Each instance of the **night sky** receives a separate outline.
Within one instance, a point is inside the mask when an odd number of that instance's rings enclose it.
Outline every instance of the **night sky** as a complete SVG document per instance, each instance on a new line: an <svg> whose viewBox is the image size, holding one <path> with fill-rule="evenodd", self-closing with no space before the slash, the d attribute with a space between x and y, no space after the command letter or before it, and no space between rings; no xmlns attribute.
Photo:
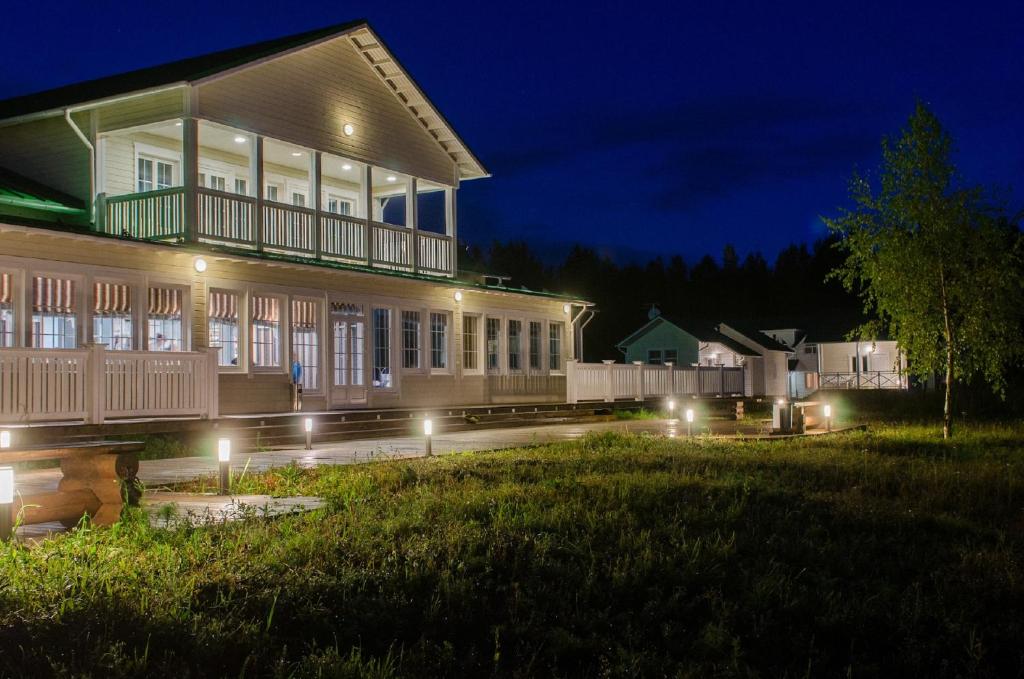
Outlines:
<svg viewBox="0 0 1024 679"><path fill-rule="evenodd" d="M929 104L958 140L960 170L972 181L998 186L1013 211L1024 206L1024 3L739 3L567 3L417 2L250 2L193 3L5 2L0 30L0 98L359 18L367 18L495 177L462 185L460 236L485 246L491 239L525 238L552 257L572 242L585 242L621 259L681 253L691 261L708 251L719 257L724 243L733 242L741 255L759 249L770 259L789 242L811 241L825 233L819 216L832 214L844 202L851 169L875 167L882 135L899 131L918 97Z"/></svg>

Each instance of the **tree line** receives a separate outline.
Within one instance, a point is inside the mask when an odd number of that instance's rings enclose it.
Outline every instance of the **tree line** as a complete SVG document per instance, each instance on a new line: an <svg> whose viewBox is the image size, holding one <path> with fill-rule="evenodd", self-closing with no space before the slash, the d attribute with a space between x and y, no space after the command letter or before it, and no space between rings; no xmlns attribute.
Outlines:
<svg viewBox="0 0 1024 679"><path fill-rule="evenodd" d="M844 256L835 248L836 238L827 236L811 244L793 244L782 250L771 264L760 252L752 252L741 258L733 244L726 245L718 259L707 253L691 266L680 253L666 258L658 256L644 263L621 263L589 246L574 245L564 258L553 264L545 262L539 253L525 241L493 242L486 248L464 244L459 267L468 272L486 272L510 277L507 286L570 294L594 303L597 314L584 331L584 360L592 361L622 357L614 345L646 322L651 305L656 305L667 318L702 326L732 321L751 327L798 327L840 338L864 321L857 296L847 291L839 281L828 279L829 274L844 262Z"/></svg>

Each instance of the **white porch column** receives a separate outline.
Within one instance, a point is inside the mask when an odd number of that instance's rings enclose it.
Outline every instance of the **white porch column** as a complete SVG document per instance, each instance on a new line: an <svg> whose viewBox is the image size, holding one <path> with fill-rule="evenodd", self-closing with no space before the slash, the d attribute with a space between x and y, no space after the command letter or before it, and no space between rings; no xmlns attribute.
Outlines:
<svg viewBox="0 0 1024 679"><path fill-rule="evenodd" d="M264 205L266 197L264 183L264 141L262 136L256 135L253 140L253 146L251 156L251 176L256 199L254 221L254 243L257 250L262 252L264 239Z"/></svg>
<svg viewBox="0 0 1024 679"><path fill-rule="evenodd" d="M459 250L457 240L457 217L456 188L450 187L445 189L445 234L450 237L452 276L456 275L458 271L457 259Z"/></svg>
<svg viewBox="0 0 1024 679"><path fill-rule="evenodd" d="M322 231L321 227L322 193L321 189L322 179L322 155L320 151L310 152L310 189L311 207L313 211L314 250L316 259L322 259Z"/></svg>
<svg viewBox="0 0 1024 679"><path fill-rule="evenodd" d="M610 402L614 401L614 391L613 380L614 360L602 360L602 362L605 366L605 402Z"/></svg>
<svg viewBox="0 0 1024 679"><path fill-rule="evenodd" d="M365 241L365 248L367 263L368 266L372 266L374 261L374 230L373 223L374 219L373 188L372 182L373 170L371 165L367 164L365 167L365 177L364 196L366 223Z"/></svg>
<svg viewBox="0 0 1024 679"><path fill-rule="evenodd" d="M410 177L406 187L406 227L411 229L412 255L413 273L417 272L420 266L419 257L419 242L418 225L417 202L417 179L414 177Z"/></svg>

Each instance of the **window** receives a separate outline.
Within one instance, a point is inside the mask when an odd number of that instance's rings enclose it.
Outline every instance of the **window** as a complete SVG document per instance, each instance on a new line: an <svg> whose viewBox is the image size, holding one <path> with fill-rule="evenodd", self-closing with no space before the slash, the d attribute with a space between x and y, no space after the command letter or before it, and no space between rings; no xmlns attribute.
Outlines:
<svg viewBox="0 0 1024 679"><path fill-rule="evenodd" d="M326 202L326 211L333 214L349 216L353 215L353 201L349 199L343 198L333 194L328 194Z"/></svg>
<svg viewBox="0 0 1024 679"><path fill-rule="evenodd" d="M861 368L860 372L866 372L868 369L868 355L864 355L859 358L861 358ZM851 372L858 373L857 365L858 361L858 357L854 355L850 357L851 361Z"/></svg>
<svg viewBox="0 0 1024 679"><path fill-rule="evenodd" d="M662 364L662 351L659 349L652 349L648 351L648 364L657 365Z"/></svg>
<svg viewBox="0 0 1024 679"><path fill-rule="evenodd" d="M306 197L304 193L295 191L291 195L291 202L293 206L301 207L305 207Z"/></svg>
<svg viewBox="0 0 1024 679"><path fill-rule="evenodd" d="M210 348L218 348L218 366L239 366L240 333L238 295L237 293L221 291L211 291L209 296L208 311L208 340Z"/></svg>
<svg viewBox="0 0 1024 679"><path fill-rule="evenodd" d="M11 273L0 273L0 347L13 347L15 338L14 309L13 303L14 297Z"/></svg>
<svg viewBox="0 0 1024 679"><path fill-rule="evenodd" d="M678 351L675 349L665 349L664 352L664 363L670 363L670 362L674 365L678 365Z"/></svg>
<svg viewBox="0 0 1024 679"><path fill-rule="evenodd" d="M529 366L531 370L540 370L542 366L541 345L542 324L532 320L529 324Z"/></svg>
<svg viewBox="0 0 1024 679"><path fill-rule="evenodd" d="M500 369L500 348L501 320L494 318L487 318L486 323L486 337L487 343L486 350L487 370L493 372L498 372Z"/></svg>
<svg viewBox="0 0 1024 679"><path fill-rule="evenodd" d="M393 378L390 365L390 346L391 310L383 308L374 308L372 317L373 329L373 387L388 389L393 386Z"/></svg>
<svg viewBox="0 0 1024 679"><path fill-rule="evenodd" d="M807 354L817 354L817 345L806 345L804 348L804 353Z"/></svg>
<svg viewBox="0 0 1024 679"><path fill-rule="evenodd" d="M293 359L298 361L302 369L302 374L300 382L304 391L315 391L319 389L319 326L318 322L319 310L316 302L303 300L293 300L291 306L291 335Z"/></svg>
<svg viewBox="0 0 1024 679"><path fill-rule="evenodd" d="M334 337L334 386L362 386L364 382L364 333L363 308L360 304L332 303L331 308Z"/></svg>
<svg viewBox="0 0 1024 679"><path fill-rule="evenodd" d="M234 178L234 193L240 195L248 195L247 180L242 178Z"/></svg>
<svg viewBox="0 0 1024 679"><path fill-rule="evenodd" d="M406 369L417 369L421 368L420 348L421 326L420 313L413 311L401 311L402 333L402 367Z"/></svg>
<svg viewBox="0 0 1024 679"><path fill-rule="evenodd" d="M183 338L182 307L182 290L178 288L150 287L148 293L148 343L150 351L180 351L184 349Z"/></svg>
<svg viewBox="0 0 1024 679"><path fill-rule="evenodd" d="M521 345L522 333L522 322L518 320L508 320L508 371L518 371L522 369L522 349Z"/></svg>
<svg viewBox="0 0 1024 679"><path fill-rule="evenodd" d="M175 162L144 155L139 155L137 161L137 192L143 192L171 188L174 184Z"/></svg>
<svg viewBox="0 0 1024 679"><path fill-rule="evenodd" d="M562 344L563 324L560 322L553 322L549 324L549 369L553 371L560 371L562 368Z"/></svg>
<svg viewBox="0 0 1024 679"><path fill-rule="evenodd" d="M252 298L252 321L251 325L252 333L251 343L252 347L252 362L254 367L263 368L269 368L280 367L281 353L280 318L280 300L275 297L255 295Z"/></svg>
<svg viewBox="0 0 1024 679"><path fill-rule="evenodd" d="M467 371L475 371L479 369L478 343L479 337L479 316L469 316L463 315L463 331L462 335L463 343L463 369Z"/></svg>
<svg viewBox="0 0 1024 679"><path fill-rule="evenodd" d="M77 347L76 322L75 281L68 279L62 279L38 276L33 278L32 346L36 348L50 348L57 349Z"/></svg>
<svg viewBox="0 0 1024 679"><path fill-rule="evenodd" d="M443 312L431 312L430 317L431 359L431 368L437 370L446 370L448 367L448 337L449 317L447 313Z"/></svg>
<svg viewBox="0 0 1024 679"><path fill-rule="evenodd" d="M93 288L93 342L106 345L108 350L131 350L133 346L133 330L130 286L122 284L95 282Z"/></svg>
<svg viewBox="0 0 1024 679"><path fill-rule="evenodd" d="M279 186L274 184L267 184L266 189L266 200L277 202L279 199Z"/></svg>

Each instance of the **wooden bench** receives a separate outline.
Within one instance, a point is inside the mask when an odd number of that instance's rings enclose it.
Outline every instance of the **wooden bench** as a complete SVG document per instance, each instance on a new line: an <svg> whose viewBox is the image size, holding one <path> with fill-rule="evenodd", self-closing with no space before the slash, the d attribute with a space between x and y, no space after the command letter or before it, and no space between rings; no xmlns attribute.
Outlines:
<svg viewBox="0 0 1024 679"><path fill-rule="evenodd" d="M138 500L139 492L136 482L139 465L137 453L145 447L142 442L97 441L77 444L67 444L54 447L32 447L0 450L0 464L11 464L44 460L59 460L62 474L56 491L28 495L16 494L12 511L15 517L21 512L21 523L30 524L60 521L67 525L73 525L86 513L96 525L111 525L117 521L126 502L133 504Z"/></svg>

